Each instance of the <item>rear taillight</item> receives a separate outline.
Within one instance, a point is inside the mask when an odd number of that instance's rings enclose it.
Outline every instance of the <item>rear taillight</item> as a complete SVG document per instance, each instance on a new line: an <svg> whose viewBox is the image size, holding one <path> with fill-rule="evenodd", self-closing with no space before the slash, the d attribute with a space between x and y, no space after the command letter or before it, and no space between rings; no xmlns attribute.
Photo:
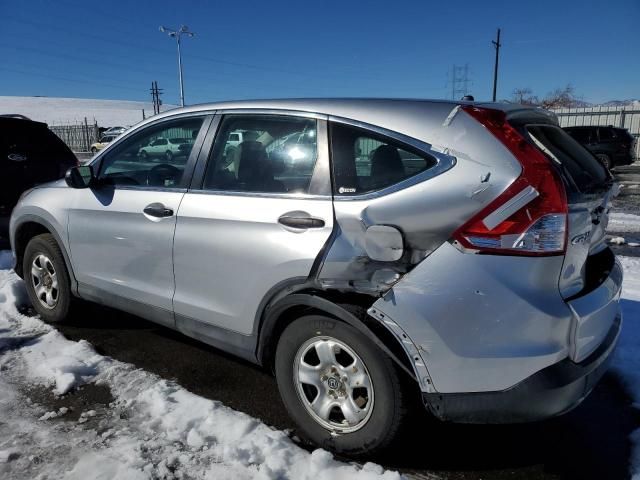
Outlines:
<svg viewBox="0 0 640 480"><path fill-rule="evenodd" d="M521 175L498 197L474 216L453 234L453 239L465 248L484 253L519 255L556 255L565 253L567 229L567 202L565 189L561 179L548 158L506 121L506 115L502 111L471 106L463 106L464 110L483 125L512 153L522 166Z"/></svg>

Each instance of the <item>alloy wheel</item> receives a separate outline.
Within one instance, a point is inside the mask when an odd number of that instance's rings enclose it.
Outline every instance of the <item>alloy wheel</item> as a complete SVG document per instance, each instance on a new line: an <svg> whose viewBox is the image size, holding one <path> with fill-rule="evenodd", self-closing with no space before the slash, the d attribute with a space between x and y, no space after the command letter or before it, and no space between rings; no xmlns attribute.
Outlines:
<svg viewBox="0 0 640 480"><path fill-rule="evenodd" d="M31 273L31 281L36 296L41 305L47 309L51 309L55 308L58 302L59 294L58 278L52 261L44 254L38 254L32 262Z"/></svg>
<svg viewBox="0 0 640 480"><path fill-rule="evenodd" d="M316 337L307 341L299 348L294 360L293 379L300 399L307 411L315 421L328 430L350 433L363 428L372 414L374 403L374 391L371 377L362 359L346 344L331 337Z"/></svg>

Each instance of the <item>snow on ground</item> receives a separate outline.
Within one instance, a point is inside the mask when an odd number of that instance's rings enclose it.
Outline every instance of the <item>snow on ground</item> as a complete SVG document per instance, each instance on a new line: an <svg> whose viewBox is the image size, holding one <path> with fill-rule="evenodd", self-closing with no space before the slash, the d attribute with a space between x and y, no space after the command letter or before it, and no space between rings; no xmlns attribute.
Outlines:
<svg viewBox="0 0 640 480"><path fill-rule="evenodd" d="M640 409L640 257L619 257L623 265L625 277L623 285L622 304L624 324L619 343L614 356L612 368L618 373L631 396L636 407ZM640 430L636 430L632 435L632 441L635 445L634 452L630 461L631 469L634 475L632 480L640 480Z"/></svg>
<svg viewBox="0 0 640 480"><path fill-rule="evenodd" d="M296 446L284 432L273 429L243 413L235 411L218 402L199 397L176 384L130 365L101 356L85 341L73 342L66 339L56 330L35 318L22 315L15 306L26 304L27 298L21 280L9 269L12 263L11 252L0 251L0 420L0 477L4 479L39 478L100 479L195 478L238 479L398 479L400 475L370 463L363 466L336 462L328 452L320 449L310 453ZM622 301L624 325L612 365L640 409L640 257L620 257L625 273ZM65 420L67 409L50 410L31 398L33 385L44 386L58 396L88 383L108 386L114 399L103 411L81 411L76 421ZM640 480L640 429L631 436L635 446L630 463L634 480Z"/></svg>
<svg viewBox="0 0 640 480"><path fill-rule="evenodd" d="M614 212L609 214L609 220L607 228L608 231L617 232L625 232L636 233L640 232L640 216L627 213Z"/></svg>
<svg viewBox="0 0 640 480"><path fill-rule="evenodd" d="M143 120L142 112L143 108L147 117L153 114L153 105L149 102L74 98L40 97L0 96L0 114L22 114L34 120L44 122L50 125L57 125L76 124L84 121L85 116L90 125L97 121L99 126L131 126ZM175 105L163 104L160 110L165 111L176 107Z"/></svg>
<svg viewBox="0 0 640 480"><path fill-rule="evenodd" d="M310 453L295 445L284 432L272 429L255 418L189 392L177 384L130 365L101 356L86 341L75 342L65 339L58 331L35 318L22 315L16 307L27 302L22 281L10 270L11 257L9 252L0 252L0 424L0 477L7 480L29 478L107 479L132 480L154 478L276 479L399 479L400 475L371 463L362 466L338 462L326 451L319 449ZM90 382L108 387L114 400L102 411L83 411L75 422L64 418L71 413L65 407L51 412L32 395L33 390L44 386L54 394L60 395Z"/></svg>

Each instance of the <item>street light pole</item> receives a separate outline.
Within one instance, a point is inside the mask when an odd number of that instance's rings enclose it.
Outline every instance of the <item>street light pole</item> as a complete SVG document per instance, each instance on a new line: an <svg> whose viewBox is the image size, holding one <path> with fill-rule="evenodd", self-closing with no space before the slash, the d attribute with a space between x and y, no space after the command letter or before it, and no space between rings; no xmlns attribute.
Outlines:
<svg viewBox="0 0 640 480"><path fill-rule="evenodd" d="M184 34L190 37L194 37L195 33L189 31L187 26L181 25L178 30L173 30L164 26L160 26L160 31L166 33L171 37L176 38L177 45L178 59L179 82L180 94L180 103L183 108L185 104L184 101L183 74L182 64L181 57L181 36Z"/></svg>

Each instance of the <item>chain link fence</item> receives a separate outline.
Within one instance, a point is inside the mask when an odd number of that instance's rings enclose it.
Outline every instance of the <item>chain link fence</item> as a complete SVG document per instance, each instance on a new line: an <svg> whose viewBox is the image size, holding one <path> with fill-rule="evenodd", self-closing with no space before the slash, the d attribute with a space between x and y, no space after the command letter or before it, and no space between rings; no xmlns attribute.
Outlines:
<svg viewBox="0 0 640 480"><path fill-rule="evenodd" d="M100 136L100 132L97 123L89 124L85 118L84 122L76 124L58 125L49 125L49 129L55 133L68 147L75 152L89 152L91 145L99 140Z"/></svg>

